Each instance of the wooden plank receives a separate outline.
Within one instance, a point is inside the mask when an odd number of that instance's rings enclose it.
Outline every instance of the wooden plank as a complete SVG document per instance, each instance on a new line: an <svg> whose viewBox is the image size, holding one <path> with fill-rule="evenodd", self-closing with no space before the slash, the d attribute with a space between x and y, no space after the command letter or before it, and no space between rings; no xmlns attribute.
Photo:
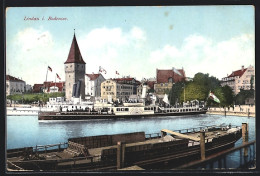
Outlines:
<svg viewBox="0 0 260 176"><path fill-rule="evenodd" d="M189 139L195 141L200 141L200 138L193 137L188 135L183 134L169 130L165 129L160 130L163 132L165 132L176 136L180 136L178 137Z"/></svg>

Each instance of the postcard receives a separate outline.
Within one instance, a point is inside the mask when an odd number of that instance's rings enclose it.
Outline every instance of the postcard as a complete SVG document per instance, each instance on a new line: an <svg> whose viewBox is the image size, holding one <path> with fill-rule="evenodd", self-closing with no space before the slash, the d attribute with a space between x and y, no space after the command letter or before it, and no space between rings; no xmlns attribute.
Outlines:
<svg viewBox="0 0 260 176"><path fill-rule="evenodd" d="M256 166L255 103L255 8L251 5L214 5L210 6L107 6L53 7L7 7L6 12L6 130L6 173L33 172L97 172L116 171L125 172L132 170L144 172L148 171L205 170L215 171L220 169L227 171L237 169L255 170Z"/></svg>

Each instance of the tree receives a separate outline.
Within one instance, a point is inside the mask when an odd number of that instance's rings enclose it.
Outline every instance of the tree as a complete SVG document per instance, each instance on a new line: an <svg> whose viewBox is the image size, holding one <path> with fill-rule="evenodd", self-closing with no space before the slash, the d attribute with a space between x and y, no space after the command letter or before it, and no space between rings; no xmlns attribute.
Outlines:
<svg viewBox="0 0 260 176"><path fill-rule="evenodd" d="M169 97L168 98L171 105L175 105L175 104L180 102L180 97L182 90L182 89L184 86L184 82L178 82L174 84L173 84L172 88L169 93Z"/></svg>
<svg viewBox="0 0 260 176"><path fill-rule="evenodd" d="M207 97L208 94L207 87L204 85L199 84L195 82L191 82L186 85L185 86L185 102L188 101L194 100L205 101ZM184 100L184 87L181 93L181 102L183 102Z"/></svg>
<svg viewBox="0 0 260 176"><path fill-rule="evenodd" d="M234 95L232 89L228 86L227 85L223 87L217 87L212 91L216 97L220 100L220 103L218 103L210 99L207 100L208 107L209 106L216 106L227 107L233 105L234 99Z"/></svg>
<svg viewBox="0 0 260 176"><path fill-rule="evenodd" d="M225 85L226 86L222 87L222 91L225 98L224 106L228 106L233 105L234 99L234 94L232 90L229 86Z"/></svg>
<svg viewBox="0 0 260 176"><path fill-rule="evenodd" d="M240 105L241 105L245 104L245 100L248 98L254 98L254 92L253 88L252 90L245 90L241 89L239 93L235 96L235 104Z"/></svg>

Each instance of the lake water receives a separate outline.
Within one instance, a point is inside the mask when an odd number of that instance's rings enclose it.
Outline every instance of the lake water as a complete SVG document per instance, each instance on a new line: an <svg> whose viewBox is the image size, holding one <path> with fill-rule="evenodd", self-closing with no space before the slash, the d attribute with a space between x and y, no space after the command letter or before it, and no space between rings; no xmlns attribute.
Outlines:
<svg viewBox="0 0 260 176"><path fill-rule="evenodd" d="M7 116L7 149L25 147L29 147L39 145L55 144L67 142L68 138L101 135L136 132L143 131L147 134L154 133L159 133L161 129L177 130L181 129L194 128L213 125L220 125L220 124L241 126L243 122L249 124L249 141L255 140L255 118L253 117L225 116L221 115L213 115L203 114L205 115L188 116L166 117L143 118L133 119L102 120L69 121L38 121L38 116ZM238 159L236 155L231 155L230 158L233 158L234 161ZM242 144L242 138L236 144L237 147Z"/></svg>

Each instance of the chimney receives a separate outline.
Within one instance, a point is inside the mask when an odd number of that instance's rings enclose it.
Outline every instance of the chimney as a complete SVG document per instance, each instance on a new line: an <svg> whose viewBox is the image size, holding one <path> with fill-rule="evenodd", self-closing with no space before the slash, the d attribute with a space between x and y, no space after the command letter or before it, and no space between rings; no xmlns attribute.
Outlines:
<svg viewBox="0 0 260 176"><path fill-rule="evenodd" d="M242 71L244 71L244 65L242 65Z"/></svg>

